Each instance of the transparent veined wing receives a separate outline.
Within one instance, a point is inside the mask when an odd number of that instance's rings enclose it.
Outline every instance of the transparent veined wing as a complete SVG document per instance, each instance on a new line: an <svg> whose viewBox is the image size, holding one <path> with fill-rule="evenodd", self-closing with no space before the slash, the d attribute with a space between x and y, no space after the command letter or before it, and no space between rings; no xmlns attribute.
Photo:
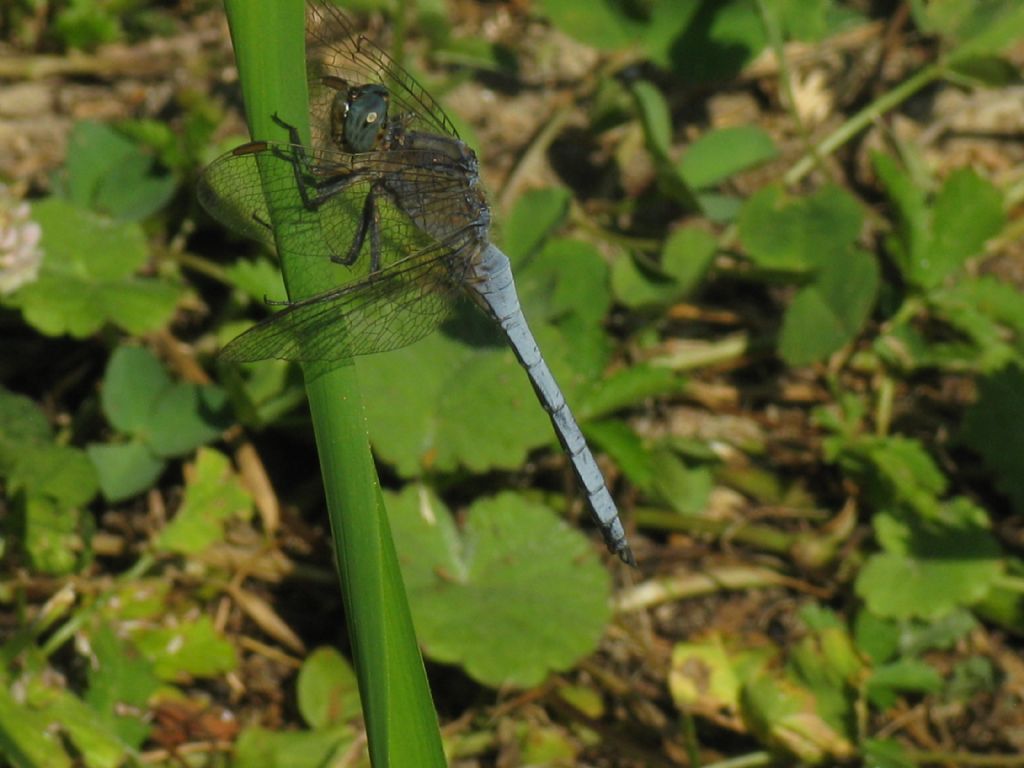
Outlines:
<svg viewBox="0 0 1024 768"><path fill-rule="evenodd" d="M301 361L337 360L394 349L410 344L434 330L451 314L454 304L461 296L468 258L458 255L460 250L477 247L477 240L470 232L412 255L404 261L345 286L293 303L236 338L222 350L221 357L228 360L251 361L273 358Z"/></svg>
<svg viewBox="0 0 1024 768"><path fill-rule="evenodd" d="M372 266L385 268L476 226L483 240L489 218L480 193L467 186L463 167L430 149L396 149L355 154L309 149L285 143L255 142L221 156L205 169L199 181L199 199L211 215L236 232L275 245L272 226L278 231L276 245L298 256L352 262L340 282L369 275ZM367 209L367 198L374 197L373 209ZM272 214L268 200L275 201Z"/></svg>

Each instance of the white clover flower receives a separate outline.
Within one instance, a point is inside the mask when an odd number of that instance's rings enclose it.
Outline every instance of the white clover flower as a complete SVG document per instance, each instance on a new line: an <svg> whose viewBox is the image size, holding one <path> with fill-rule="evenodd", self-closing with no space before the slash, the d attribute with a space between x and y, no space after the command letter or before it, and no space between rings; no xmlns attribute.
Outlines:
<svg viewBox="0 0 1024 768"><path fill-rule="evenodd" d="M6 186L0 183L0 295L9 295L24 285L36 281L43 259L43 252L39 245L43 231L39 224L30 218L31 212L28 204L15 198Z"/></svg>

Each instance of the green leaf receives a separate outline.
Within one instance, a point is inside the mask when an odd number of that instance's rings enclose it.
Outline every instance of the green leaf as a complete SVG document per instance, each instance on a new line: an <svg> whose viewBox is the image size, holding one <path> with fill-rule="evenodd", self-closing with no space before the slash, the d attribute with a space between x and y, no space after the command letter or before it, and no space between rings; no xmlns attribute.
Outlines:
<svg viewBox="0 0 1024 768"><path fill-rule="evenodd" d="M187 477L184 499L174 518L161 532L156 541L157 547L184 554L196 554L223 537L224 522L236 517L244 518L251 514L253 502L226 457L214 450L203 448L198 451L195 463Z"/></svg>
<svg viewBox="0 0 1024 768"><path fill-rule="evenodd" d="M259 427L280 421L305 403L301 372L295 366L283 361L274 360L241 367L226 364L221 370L221 382L226 388L236 418L244 423ZM228 333L225 338L233 338L245 326Z"/></svg>
<svg viewBox="0 0 1024 768"><path fill-rule="evenodd" d="M788 676L779 676L767 670L753 676L743 688L742 705L749 726L755 735L774 748L789 754L806 763L813 764L829 760L845 760L854 756L854 748L848 736L825 719L819 711L819 701L811 691Z"/></svg>
<svg viewBox="0 0 1024 768"><path fill-rule="evenodd" d="M172 381L159 361L148 349L123 346L115 349L110 358L103 379L103 385L100 393L103 412L112 426L126 434L138 434L145 430L150 420L152 411L158 398L172 385Z"/></svg>
<svg viewBox="0 0 1024 768"><path fill-rule="evenodd" d="M0 685L0 753L17 768L71 768L72 761L65 751L59 732L52 728L52 719L46 712L26 706L14 698L8 689L8 684Z"/></svg>
<svg viewBox="0 0 1024 768"><path fill-rule="evenodd" d="M900 625L895 621L877 616L869 611L861 609L857 614L854 627L855 639L858 647L877 665L892 659L898 652L900 645Z"/></svg>
<svg viewBox="0 0 1024 768"><path fill-rule="evenodd" d="M778 150L770 135L757 126L749 125L714 130L704 135L690 145L678 167L679 172L691 188L700 189L712 187L738 173L778 157Z"/></svg>
<svg viewBox="0 0 1024 768"><path fill-rule="evenodd" d="M957 660L945 691L946 700L965 705L978 694L997 695L1002 683L1002 675L988 658L981 656L975 656Z"/></svg>
<svg viewBox="0 0 1024 768"><path fill-rule="evenodd" d="M779 352L788 364L795 367L821 360L854 340L863 327L875 302L879 286L879 269L871 253L855 249L836 251L831 259L822 264L812 283L802 288L793 300L784 317L779 340Z"/></svg>
<svg viewBox="0 0 1024 768"><path fill-rule="evenodd" d="M68 692L34 680L29 692L29 697L36 706L43 706L47 714L52 720L51 728L57 726L64 733L87 768L118 768L124 764L124 759L128 750L127 746L108 725L99 713Z"/></svg>
<svg viewBox="0 0 1024 768"><path fill-rule="evenodd" d="M38 496L30 496L26 499L24 514L24 545L35 569L45 574L64 575L75 570L85 549L85 545L79 528L83 523L83 515L76 510L60 507L53 500Z"/></svg>
<svg viewBox="0 0 1024 768"><path fill-rule="evenodd" d="M739 237L754 263L763 269L800 273L826 267L839 254L846 254L860 233L862 214L857 200L839 187L829 186L803 198L790 198L777 187L766 187L758 192L745 203L739 219Z"/></svg>
<svg viewBox="0 0 1024 768"><path fill-rule="evenodd" d="M592 443L594 449L608 453L612 458L617 466L635 487L649 491L653 485L654 469L649 448L630 427L621 421L610 421L590 422L587 429L587 437Z"/></svg>
<svg viewBox="0 0 1024 768"><path fill-rule="evenodd" d="M887 241L887 247L909 283L921 288L932 289L960 270L968 258L980 254L986 241L1000 232L1005 223L1001 192L971 169L960 169L952 173L935 197L932 209L928 209L924 194L907 174L888 156L876 154L873 159L876 170L896 211L898 228Z"/></svg>
<svg viewBox="0 0 1024 768"><path fill-rule="evenodd" d="M389 499L388 507L417 629L425 653L438 661L461 664L470 676L486 685L528 687L537 684L553 671L567 669L595 648L610 614L608 574L594 556L593 546L578 532L569 528L547 507L526 502L511 493L475 503L466 516L464 531L458 533L448 511L435 497L421 489L411 488Z"/></svg>
<svg viewBox="0 0 1024 768"><path fill-rule="evenodd" d="M781 25L785 30L787 39L791 39L811 41L821 41L827 33L836 31L829 22L833 5L832 0L782 0L775 4Z"/></svg>
<svg viewBox="0 0 1024 768"><path fill-rule="evenodd" d="M886 241L887 248L904 275L909 277L915 270L914 265L927 245L929 221L928 209L924 190L909 177L892 156L874 152L871 156L875 170L894 208L895 231Z"/></svg>
<svg viewBox="0 0 1024 768"><path fill-rule="evenodd" d="M901 630L899 640L901 656L916 656L935 650L953 650L957 644L967 640L968 635L979 628L979 623L968 608L959 608L937 619L927 621L911 620L901 622Z"/></svg>
<svg viewBox="0 0 1024 768"><path fill-rule="evenodd" d="M76 0L64 7L55 20L54 27L55 32L66 45L72 48L91 49L102 43L112 43L123 35L117 14L113 13L105 6L83 0Z"/></svg>
<svg viewBox="0 0 1024 768"><path fill-rule="evenodd" d="M975 56L957 56L951 64L951 70L960 78L972 80L985 87L993 89L1001 89L1011 87L1016 82L1017 70L1013 63L1000 56L989 53L980 53Z"/></svg>
<svg viewBox="0 0 1024 768"><path fill-rule="evenodd" d="M981 380L976 401L966 412L963 422L961 437L968 446L981 456L986 467L993 477L995 486L1011 500L1018 514L1024 513L1024 402L1021 398L1024 391L1024 369L1015 364Z"/></svg>
<svg viewBox="0 0 1024 768"><path fill-rule="evenodd" d="M997 583L980 602L973 606L972 610L985 621L1007 629L1016 635L1024 634L1024 601L1021 597L1020 591L1014 586L1007 586ZM1012 574L1016 576L1020 576L1019 571Z"/></svg>
<svg viewBox="0 0 1024 768"><path fill-rule="evenodd" d="M557 238L546 242L540 254L516 274L516 281L529 321L536 323L549 322L562 323L574 317L580 320L580 328L597 329L611 306L608 267L594 244L567 238Z"/></svg>
<svg viewBox="0 0 1024 768"><path fill-rule="evenodd" d="M226 392L214 385L199 385L188 382L180 382L162 392L155 403L146 429L143 434L155 455L166 458L186 455L198 447L218 439L230 423Z"/></svg>
<svg viewBox="0 0 1024 768"><path fill-rule="evenodd" d="M123 221L144 219L164 206L170 199L176 188L176 181L171 174L157 172L154 157L138 144L103 123L85 121L76 123L69 138L67 169L67 192L69 199L81 206Z"/></svg>
<svg viewBox="0 0 1024 768"><path fill-rule="evenodd" d="M633 84L633 93L638 105L648 146L657 161L666 161L671 149L673 125L667 102L662 94L655 85L647 81L639 81Z"/></svg>
<svg viewBox="0 0 1024 768"><path fill-rule="evenodd" d="M20 491L31 497L45 498L61 509L79 507L91 500L97 490L97 478L85 455L77 448L54 444L49 425L41 410L29 399L0 388L0 478L5 478L9 497Z"/></svg>
<svg viewBox="0 0 1024 768"><path fill-rule="evenodd" d="M739 717L741 710L741 698L744 684L772 661L777 654L771 647L749 648L738 648L733 640L714 632L709 638L696 642L676 644L673 648L668 684L673 701L681 709L703 716L717 717L724 713Z"/></svg>
<svg viewBox="0 0 1024 768"><path fill-rule="evenodd" d="M935 285L962 267L968 258L981 253L987 240L998 234L1006 223L1001 192L991 183L969 168L962 168L953 172L945 182L935 200L932 216L933 234L928 255L919 262L917 275L925 286Z"/></svg>
<svg viewBox="0 0 1024 768"><path fill-rule="evenodd" d="M263 259L240 259L225 268L227 276L235 286L255 301L262 302L267 298L274 300L287 296L280 270L269 259Z"/></svg>
<svg viewBox="0 0 1024 768"><path fill-rule="evenodd" d="M674 231L666 241L658 265L637 262L633 259L619 258L614 263L612 271L612 287L617 298L628 307L661 306L668 305L693 293L703 280L717 250L717 242L708 232L695 227L684 227Z"/></svg>
<svg viewBox="0 0 1024 768"><path fill-rule="evenodd" d="M540 11L549 18L554 26L577 40L600 50L615 51L627 47L638 39L645 29L642 21L632 17L628 10L629 4L623 0L541 0Z"/></svg>
<svg viewBox="0 0 1024 768"><path fill-rule="evenodd" d="M603 381L596 382L582 391L579 410L579 415L586 420L607 416L621 409L636 405L651 397L680 394L685 390L686 381L671 369L642 363L616 370Z"/></svg>
<svg viewBox="0 0 1024 768"><path fill-rule="evenodd" d="M995 539L981 521L985 513L963 498L958 498L945 505L942 519L923 520L917 517L906 519L888 514L877 514L874 519L876 534L885 551L870 557L856 578L856 592L867 604L869 610L882 617L936 619L960 606L968 606L983 598L1002 571L1001 550Z"/></svg>
<svg viewBox="0 0 1024 768"><path fill-rule="evenodd" d="M132 645L117 636L112 626L106 623L98 624L90 634L91 661L87 671L89 681L85 701L102 719L107 729L118 734L121 740L132 748L139 748L149 732L150 727L140 713L145 712L150 696L159 688L159 681L153 672L150 662L142 658Z"/></svg>
<svg viewBox="0 0 1024 768"><path fill-rule="evenodd" d="M563 726L555 724L549 725L531 724L528 729L521 729L519 755L523 765L538 766L555 766L578 765L583 747L576 735Z"/></svg>
<svg viewBox="0 0 1024 768"><path fill-rule="evenodd" d="M862 485L869 503L876 508L890 508L906 505L925 517L933 516L938 506L937 498L945 493L948 481L920 441L898 435L888 437L860 437L850 442L842 438L831 438L826 441L826 451L837 458L844 470Z"/></svg>
<svg viewBox="0 0 1024 768"><path fill-rule="evenodd" d="M171 627L140 627L131 637L142 654L152 662L154 672L160 680L169 681L191 677L212 677L232 671L238 665L234 646L217 632L210 617L204 615L191 622L183 622Z"/></svg>
<svg viewBox="0 0 1024 768"><path fill-rule="evenodd" d="M674 231L667 239L662 250L660 265L665 275L672 279L682 295L687 296L693 293L698 288L711 264L717 249L717 241L710 233L701 228L685 226Z"/></svg>
<svg viewBox="0 0 1024 768"><path fill-rule="evenodd" d="M854 701L866 669L846 629L833 614L811 606L814 610L827 616L836 625L814 629L799 641L792 650L787 665L787 672L789 676L807 689L814 697L817 703L815 713L838 734L851 739L856 735L853 726L856 716ZM808 614L806 609L801 613Z"/></svg>
<svg viewBox="0 0 1024 768"><path fill-rule="evenodd" d="M962 299L953 312L959 312L965 304L970 304L1002 326L1001 335L1011 337L1018 352L1024 353L1024 295L1017 286L989 275L957 281L954 285L944 291L939 291L930 298L941 307L944 296L956 296Z"/></svg>
<svg viewBox="0 0 1024 768"><path fill-rule="evenodd" d="M906 370L932 367L946 370L991 373L1021 358L1024 351L1024 297L1016 287L991 276L967 278L931 291L927 298L932 321L922 328L918 317L907 317L876 342L876 349L890 365Z"/></svg>
<svg viewBox="0 0 1024 768"><path fill-rule="evenodd" d="M953 36L965 25L967 20L975 11L979 4L972 0L940 0L926 4L915 0L910 5L913 21L924 34Z"/></svg>
<svg viewBox="0 0 1024 768"><path fill-rule="evenodd" d="M101 400L104 411L111 423L120 430L142 439L154 456L164 458L185 455L199 446L218 438L229 423L226 393L217 386L172 382L159 363L148 350L136 348L119 348L111 357L105 376ZM142 459L126 453L121 458Z"/></svg>
<svg viewBox="0 0 1024 768"><path fill-rule="evenodd" d="M563 222L568 212L571 195L567 189L558 186L528 191L518 199L508 216L504 220L502 230L502 242L505 251L514 265L522 262L536 251L541 245Z"/></svg>
<svg viewBox="0 0 1024 768"><path fill-rule="evenodd" d="M367 393L366 413L375 450L381 459L394 465L401 476L412 477L426 469L450 471L462 465L479 472L496 467L513 468L521 466L529 450L550 440L551 433L526 377L511 353L501 348L473 349L437 333L410 347L359 361L360 379Z"/></svg>
<svg viewBox="0 0 1024 768"><path fill-rule="evenodd" d="M715 192L702 191L696 193L698 208L708 221L718 224L732 224L737 219L742 208L742 201L734 195Z"/></svg>
<svg viewBox="0 0 1024 768"><path fill-rule="evenodd" d="M653 454L652 461L654 474L653 479L654 490L660 498L682 515L697 515L705 509L714 483L710 470L706 467L688 467L684 462L671 452L662 450Z"/></svg>
<svg viewBox="0 0 1024 768"><path fill-rule="evenodd" d="M171 604L169 599L173 584L162 577L140 578L122 583L116 581L109 592L110 599L98 606L98 613L106 623L135 620L140 624L151 624L165 616Z"/></svg>
<svg viewBox="0 0 1024 768"><path fill-rule="evenodd" d="M18 451L26 443L47 443L51 441L51 429L43 411L29 398L0 387L0 472L6 472L5 468L16 456Z"/></svg>
<svg viewBox="0 0 1024 768"><path fill-rule="evenodd" d="M596 379L601 376L610 356L610 340L601 325L611 306L607 265L594 245L573 239L556 238L547 242L542 249L516 276L524 311L532 327L540 334L546 333L545 322L559 330L567 343L561 346L564 361L576 376ZM558 363L552 359L548 362L557 367ZM548 347L542 344L542 349L548 354Z"/></svg>
<svg viewBox="0 0 1024 768"><path fill-rule="evenodd" d="M614 294L621 304L629 308L634 309L651 306L655 307L669 305L683 294L672 279L662 273L654 263L626 256L616 259L612 266L611 283Z"/></svg>
<svg viewBox="0 0 1024 768"><path fill-rule="evenodd" d="M677 171L670 158L671 145L673 136L673 125L667 102L661 92L651 82L639 81L632 85L632 91L641 119L648 149L653 158L659 187L665 195L687 208L696 208L695 195L683 177Z"/></svg>
<svg viewBox="0 0 1024 768"><path fill-rule="evenodd" d="M756 4L750 0L720 0L710 3L699 0L654 0L650 23L644 41L646 50L656 64L671 69L683 84L699 84L729 81L736 75L764 48L766 40L764 25Z"/></svg>
<svg viewBox="0 0 1024 768"><path fill-rule="evenodd" d="M974 3L967 0L958 0L931 6L940 10L955 9L960 12L954 15L952 20L948 17L940 22L939 31L956 37L963 41L949 56L951 63L975 56L1000 52L1012 43L1024 37L1024 7L1012 0L1005 2Z"/></svg>
<svg viewBox="0 0 1024 768"><path fill-rule="evenodd" d="M361 709L356 677L347 660L335 649L328 647L315 649L306 659L299 672L297 686L298 706L303 718L312 728L321 729L344 724L359 716Z"/></svg>
<svg viewBox="0 0 1024 768"><path fill-rule="evenodd" d="M895 740L866 739L863 744L864 758L864 768L916 768L918 763L908 755L906 748L899 742Z"/></svg>
<svg viewBox="0 0 1024 768"><path fill-rule="evenodd" d="M131 333L139 334L157 329L168 322L179 297L180 288L156 279L132 277L134 272L146 261L147 249L143 232L137 224L125 223L118 224L57 198L50 198L33 206L32 211L43 232L41 243L45 255L38 280L24 286L4 301L21 309L27 322L46 335L69 334L78 338L89 336L109 322Z"/></svg>
<svg viewBox="0 0 1024 768"><path fill-rule="evenodd" d="M235 745L232 768L322 768L348 759L357 735L354 728L346 726L311 732L275 732L259 728L248 728L244 730Z"/></svg>
<svg viewBox="0 0 1024 768"><path fill-rule="evenodd" d="M81 507L91 500L98 489L97 476L86 454L77 448L59 445L29 445L23 444L19 455L9 474L10 490L24 489L29 494L47 497L64 508Z"/></svg>
<svg viewBox="0 0 1024 768"><path fill-rule="evenodd" d="M163 460L155 456L148 447L141 443L133 441L128 443L112 444L92 444L86 447L86 452L96 471L102 493L108 501L117 502L130 498L151 487L164 470L165 464Z"/></svg>
<svg viewBox="0 0 1024 768"><path fill-rule="evenodd" d="M868 681L867 693L872 703L881 708L887 708L896 703L898 692L927 693L934 693L941 690L943 683L941 675L931 666L924 661L913 659L902 659L874 668Z"/></svg>

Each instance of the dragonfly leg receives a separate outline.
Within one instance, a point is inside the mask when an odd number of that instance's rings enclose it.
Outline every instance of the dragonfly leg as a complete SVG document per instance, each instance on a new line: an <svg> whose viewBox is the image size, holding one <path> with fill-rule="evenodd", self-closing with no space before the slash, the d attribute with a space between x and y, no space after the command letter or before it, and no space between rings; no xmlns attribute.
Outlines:
<svg viewBox="0 0 1024 768"><path fill-rule="evenodd" d="M372 226L372 217L375 206L373 199L373 193L372 188L364 202L363 209L359 218L359 222L352 241L345 256L333 254L330 258L332 262L345 266L352 266L356 261L364 243L367 230Z"/></svg>
<svg viewBox="0 0 1024 768"><path fill-rule="evenodd" d="M290 143L296 146L301 146L301 138L296 127L281 118L277 112L274 112L271 117L273 122L288 132Z"/></svg>
<svg viewBox="0 0 1024 768"><path fill-rule="evenodd" d="M371 242L371 249L369 271L371 275L378 272L381 268L380 216L376 201L377 193L377 187L375 184L371 189L367 196L367 207L371 208L368 218L369 219Z"/></svg>
<svg viewBox="0 0 1024 768"><path fill-rule="evenodd" d="M379 230L380 220L377 202L377 188L375 184L367 194L360 217L359 224L347 253L344 257L337 255L330 256L332 262L346 266L351 266L356 262L365 242L366 234L370 232L370 265L369 270L371 274L379 271L381 266L380 237Z"/></svg>
<svg viewBox="0 0 1024 768"><path fill-rule="evenodd" d="M302 143L296 127L283 120L278 114L274 113L272 118L276 124L288 131L291 151L285 151L275 145L274 151L277 156L290 163L295 174L297 189L304 205L308 210L315 211L330 199L355 183L371 178L376 174L366 171L343 172L336 168L322 168L314 164Z"/></svg>

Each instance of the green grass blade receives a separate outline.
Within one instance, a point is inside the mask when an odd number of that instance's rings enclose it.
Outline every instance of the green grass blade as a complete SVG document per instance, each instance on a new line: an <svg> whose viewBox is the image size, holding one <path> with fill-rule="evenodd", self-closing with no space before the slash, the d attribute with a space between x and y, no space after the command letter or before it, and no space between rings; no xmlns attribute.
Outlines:
<svg viewBox="0 0 1024 768"><path fill-rule="evenodd" d="M371 758L375 766L444 766L445 762L436 719L369 446L355 366L351 363L340 366L316 364L305 366L306 386L316 438L367 731ZM276 113L308 142L309 133L304 44L304 4L299 0L225 0L253 139L287 140L287 132L271 118ZM335 264L306 264L301 255L281 250L282 267L290 296L307 296L329 288L337 278ZM267 201L273 219L274 200ZM292 242L294 238L278 236L279 241Z"/></svg>

